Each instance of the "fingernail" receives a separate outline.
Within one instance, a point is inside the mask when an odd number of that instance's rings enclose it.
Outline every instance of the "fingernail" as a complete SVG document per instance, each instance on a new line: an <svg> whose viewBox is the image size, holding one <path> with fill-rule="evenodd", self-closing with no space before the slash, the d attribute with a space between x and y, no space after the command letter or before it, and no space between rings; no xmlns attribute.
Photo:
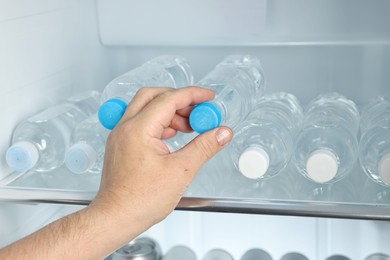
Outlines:
<svg viewBox="0 0 390 260"><path fill-rule="evenodd" d="M231 139L232 138L232 134L231 131L225 128L220 128L216 133L216 139L219 144L219 145L223 146L228 143Z"/></svg>

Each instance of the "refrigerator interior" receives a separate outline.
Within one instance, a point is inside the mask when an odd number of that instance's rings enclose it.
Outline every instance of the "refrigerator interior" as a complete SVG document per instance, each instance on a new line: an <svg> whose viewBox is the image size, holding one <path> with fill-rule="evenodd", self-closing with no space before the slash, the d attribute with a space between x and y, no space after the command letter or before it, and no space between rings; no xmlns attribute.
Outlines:
<svg viewBox="0 0 390 260"><path fill-rule="evenodd" d="M286 91L296 95L304 105L320 93L338 91L354 101L361 107L374 97L381 94L389 94L390 44L390 2L383 0L368 1L360 0L331 1L243 0L222 1L136 0L131 1L121 0L40 0L32 2L23 0L2 0L0 13L0 115L3 119L0 137L0 200L4 201L0 207L0 247L80 207L39 204L20 204L32 197L42 197L45 202L64 200L75 204L92 199L99 185L99 175L73 175L61 168L49 173L30 172L21 174L14 173L6 166L4 154L9 145L13 129L21 120L82 90L102 90L110 80L150 59L162 54L180 54L189 61L196 81L202 77L227 55L237 53L254 55L260 58L264 70L267 92ZM319 198L302 196L302 193L289 196L272 193L260 195L256 193L239 194L240 189L222 194L220 189L203 190L197 189L196 182L210 173L206 166L187 193L188 197L215 197L223 199L250 199L248 208L244 202L227 206L222 202L221 211L231 208L231 213L191 212L191 208L181 205L187 211L176 211L163 222L145 233L158 240L164 251L177 244L185 244L194 249L200 259L210 248L225 248L237 259L249 248L258 247L267 250L276 260L289 251L300 251L311 259L323 259L332 254L343 254L353 259L360 259L374 252L390 253L386 243L390 236L390 224L382 221L299 217L296 216L361 218L366 219L387 219L390 214L389 190L368 180L357 164L350 177L336 185L334 189L348 190L346 194ZM301 178L290 165L275 182L292 177L296 179ZM258 212L272 212L271 216L237 213L251 213L251 206L258 206ZM227 186L237 184L229 181L237 178L224 178ZM238 183L248 185L248 181L238 178ZM183 223L184 229L176 229L177 223ZM225 151L217 159L229 157Z"/></svg>

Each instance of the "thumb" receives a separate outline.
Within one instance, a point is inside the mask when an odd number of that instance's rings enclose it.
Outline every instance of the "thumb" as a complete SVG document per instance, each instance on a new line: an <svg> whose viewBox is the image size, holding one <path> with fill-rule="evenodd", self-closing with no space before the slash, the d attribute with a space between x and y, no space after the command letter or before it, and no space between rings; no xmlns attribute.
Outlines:
<svg viewBox="0 0 390 260"><path fill-rule="evenodd" d="M199 170L202 165L210 159L218 152L224 148L231 140L233 136L232 130L227 127L219 127L199 135L190 142L180 150L176 152L176 156L183 160L187 161L190 165L191 169L194 174Z"/></svg>

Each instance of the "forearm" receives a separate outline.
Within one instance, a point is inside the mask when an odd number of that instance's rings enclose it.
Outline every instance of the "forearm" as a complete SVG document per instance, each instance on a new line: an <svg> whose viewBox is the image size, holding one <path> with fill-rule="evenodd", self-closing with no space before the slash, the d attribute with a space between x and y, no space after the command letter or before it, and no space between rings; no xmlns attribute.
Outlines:
<svg viewBox="0 0 390 260"><path fill-rule="evenodd" d="M8 246L0 251L0 259L102 259L116 249L133 238L138 235L137 230L133 232L129 231L128 226L126 231L119 227L123 224L114 221L110 216L92 208L87 208L58 220L46 226L40 230Z"/></svg>

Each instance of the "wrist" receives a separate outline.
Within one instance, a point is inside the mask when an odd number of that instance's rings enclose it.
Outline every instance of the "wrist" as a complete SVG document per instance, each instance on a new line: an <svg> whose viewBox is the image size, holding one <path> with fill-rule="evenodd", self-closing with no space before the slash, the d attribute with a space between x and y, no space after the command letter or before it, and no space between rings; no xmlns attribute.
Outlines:
<svg viewBox="0 0 390 260"><path fill-rule="evenodd" d="M84 214L88 215L87 219L88 218L94 219L94 221L98 226L103 228L102 232L104 232L106 236L111 237L116 240L120 240L122 243L126 243L133 239L144 231L148 228L146 224L135 207L132 207L128 204L131 204L131 200L127 201L126 208L116 200L97 197L89 206L84 209L85 213ZM129 212L128 209L130 208L134 209Z"/></svg>

